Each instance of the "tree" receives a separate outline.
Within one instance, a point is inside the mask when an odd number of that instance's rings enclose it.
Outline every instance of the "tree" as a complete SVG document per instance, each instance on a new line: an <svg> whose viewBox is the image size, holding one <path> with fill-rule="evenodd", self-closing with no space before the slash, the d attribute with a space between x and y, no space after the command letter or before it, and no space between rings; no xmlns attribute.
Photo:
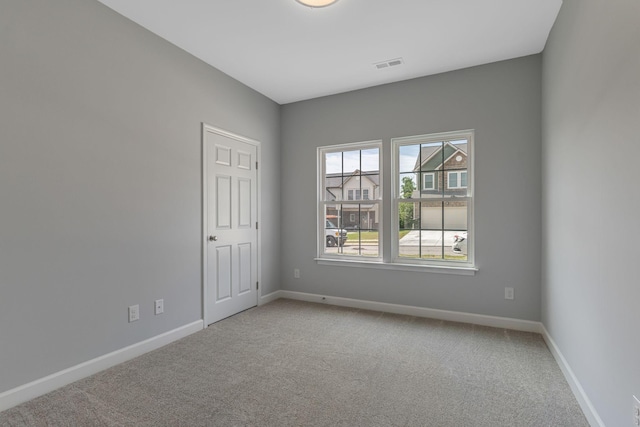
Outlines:
<svg viewBox="0 0 640 427"><path fill-rule="evenodd" d="M407 203L399 203L399 225L400 229L413 228L414 220L414 204L409 202ZM402 194L402 198L407 199L411 198L413 193L416 189L415 183L412 178L408 177L403 177L401 190Z"/></svg>
<svg viewBox="0 0 640 427"><path fill-rule="evenodd" d="M402 198L411 198L412 194L416 189L415 183L414 182L412 178L408 177L403 177L402 180Z"/></svg>

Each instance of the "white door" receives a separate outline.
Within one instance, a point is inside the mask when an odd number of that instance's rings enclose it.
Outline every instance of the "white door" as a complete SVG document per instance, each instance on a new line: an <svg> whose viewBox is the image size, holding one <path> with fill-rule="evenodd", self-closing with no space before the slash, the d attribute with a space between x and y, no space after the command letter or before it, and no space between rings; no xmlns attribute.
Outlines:
<svg viewBox="0 0 640 427"><path fill-rule="evenodd" d="M257 271L258 258L257 245L257 146L255 142L206 125L203 128L204 181L204 226L205 234L204 252L204 308L206 325L210 324L257 305L258 294Z"/></svg>

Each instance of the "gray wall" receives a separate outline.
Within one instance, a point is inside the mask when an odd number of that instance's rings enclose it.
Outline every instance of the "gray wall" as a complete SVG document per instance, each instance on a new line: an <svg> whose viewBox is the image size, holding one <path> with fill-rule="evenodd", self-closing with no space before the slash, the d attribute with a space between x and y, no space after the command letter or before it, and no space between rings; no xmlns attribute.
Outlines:
<svg viewBox="0 0 640 427"><path fill-rule="evenodd" d="M282 109L282 271L283 289L327 295L532 320L539 320L540 313L541 183L540 170L541 56L528 57L286 105ZM475 210L477 275L471 277L445 274L379 270L316 264L316 148L323 145L379 139L383 139L385 154L390 152L390 138L471 128L476 130L475 163ZM503 290L507 285L515 288L515 301L505 301ZM293 279L293 268L301 268L301 279ZM384 217L390 218L390 203L384 206ZM388 173L384 178L387 187L391 178ZM389 166L391 160L387 155L384 165Z"/></svg>
<svg viewBox="0 0 640 427"><path fill-rule="evenodd" d="M82 0L2 0L0 18L0 383L1 392L194 321L201 318L201 121L262 141L263 166L260 170L263 210L262 292L267 293L279 288L279 254L271 248L279 236L279 106L273 102L150 33L97 2ZM127 324L127 305L140 303L141 321ZM153 300L165 298L165 315L153 316Z"/></svg>
<svg viewBox="0 0 640 427"><path fill-rule="evenodd" d="M631 425L631 394L640 397L640 283L636 268L640 235L637 161L640 157L640 139L637 134L640 114L640 4L637 0L565 0L543 55L543 202L543 321L606 425L611 426Z"/></svg>

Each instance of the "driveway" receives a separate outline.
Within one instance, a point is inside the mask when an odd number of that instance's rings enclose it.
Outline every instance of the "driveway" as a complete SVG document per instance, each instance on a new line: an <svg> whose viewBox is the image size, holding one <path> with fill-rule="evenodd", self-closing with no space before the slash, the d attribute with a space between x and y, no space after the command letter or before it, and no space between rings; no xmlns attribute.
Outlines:
<svg viewBox="0 0 640 427"><path fill-rule="evenodd" d="M443 233L441 231L433 230L412 230L399 241L399 246L436 246L440 247L442 244ZM461 233L461 231L444 231L444 246L450 246L453 244L455 235Z"/></svg>

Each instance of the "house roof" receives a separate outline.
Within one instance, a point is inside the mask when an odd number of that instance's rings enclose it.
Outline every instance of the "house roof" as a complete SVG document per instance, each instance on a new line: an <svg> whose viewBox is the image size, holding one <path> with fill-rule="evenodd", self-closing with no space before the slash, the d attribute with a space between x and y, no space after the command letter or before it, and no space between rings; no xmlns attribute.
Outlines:
<svg viewBox="0 0 640 427"><path fill-rule="evenodd" d="M325 200L337 200L338 198L336 194L339 193L344 184L354 177L359 176L366 178L374 184L374 186L379 186L379 171L361 171L357 170L350 174L334 173L325 175Z"/></svg>
<svg viewBox="0 0 640 427"><path fill-rule="evenodd" d="M454 153L458 151L462 152L465 156L467 153L467 143L454 144L447 142L443 145L434 146L430 145L421 147L420 153L416 160L413 171L419 171L422 165L435 158L442 151L443 147L451 147ZM445 153L445 161L453 155ZM439 162L440 164L444 162Z"/></svg>
<svg viewBox="0 0 640 427"><path fill-rule="evenodd" d="M340 173L328 174L325 175L325 186L327 189L332 188L340 188L347 182L351 179L356 176L360 176L369 179L374 185L379 186L379 178L380 176L379 171L361 171L357 170L350 174L344 174Z"/></svg>

